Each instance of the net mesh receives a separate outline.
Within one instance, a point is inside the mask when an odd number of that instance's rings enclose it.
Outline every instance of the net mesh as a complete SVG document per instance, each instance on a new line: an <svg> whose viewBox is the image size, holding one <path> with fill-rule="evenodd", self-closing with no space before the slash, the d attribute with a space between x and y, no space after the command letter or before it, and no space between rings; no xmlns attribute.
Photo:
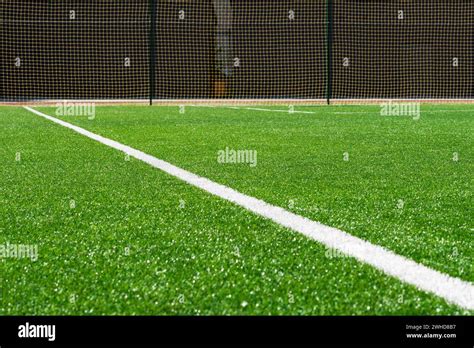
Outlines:
<svg viewBox="0 0 474 348"><path fill-rule="evenodd" d="M229 95L236 98L307 98L311 99L324 98L326 93L326 16L326 1L298 1L290 0L269 2L265 0L236 0L231 2L231 13L232 19L229 33L232 60L227 65L226 74L220 74L227 78L229 86Z"/></svg>
<svg viewBox="0 0 474 348"><path fill-rule="evenodd" d="M213 96L212 89L212 76L214 72L215 30L216 23L212 1L180 1L158 0L157 5L156 64L156 98L162 99L173 98L209 98Z"/></svg>
<svg viewBox="0 0 474 348"><path fill-rule="evenodd" d="M148 35L149 29L149 5L147 0L122 1L108 0L54 1L42 0L2 0L0 4L1 21L0 36L1 81L4 98L16 100L29 99L62 99L66 98L85 99L147 98L149 93L148 75L149 69Z"/></svg>
<svg viewBox="0 0 474 348"><path fill-rule="evenodd" d="M2 0L0 4L0 99L17 101L36 99L172 99L221 98L244 99L267 98L271 99L376 98L474 98L474 2L470 0L218 0L155 0L155 8L150 0L119 1L113 0ZM156 33L154 43L150 39L155 27ZM156 23L151 23L152 13L156 14Z"/></svg>
<svg viewBox="0 0 474 348"><path fill-rule="evenodd" d="M356 1L334 0L332 80L333 84L332 97L337 98L472 98L474 82L474 2L470 0L390 0L360 0Z"/></svg>

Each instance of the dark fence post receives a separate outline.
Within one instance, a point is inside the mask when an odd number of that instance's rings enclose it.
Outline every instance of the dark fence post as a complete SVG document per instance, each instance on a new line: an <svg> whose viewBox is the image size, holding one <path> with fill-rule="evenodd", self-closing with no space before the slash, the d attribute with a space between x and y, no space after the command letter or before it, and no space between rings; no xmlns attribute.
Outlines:
<svg viewBox="0 0 474 348"><path fill-rule="evenodd" d="M327 55L326 60L327 58L327 92L326 90L327 103L329 106L332 95L332 55L333 33L333 0L327 0Z"/></svg>
<svg viewBox="0 0 474 348"><path fill-rule="evenodd" d="M157 10L157 0L150 0L150 20L149 47L149 58L150 56L149 65L150 63L149 70L149 81L150 105L154 104L153 103L153 99L155 95L155 90L156 66L155 68L156 62L156 32Z"/></svg>

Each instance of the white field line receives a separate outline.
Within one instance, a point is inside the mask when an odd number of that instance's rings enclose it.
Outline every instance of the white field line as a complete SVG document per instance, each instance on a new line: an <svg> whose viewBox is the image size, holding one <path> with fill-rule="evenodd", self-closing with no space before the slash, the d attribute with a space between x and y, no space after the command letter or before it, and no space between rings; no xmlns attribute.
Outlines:
<svg viewBox="0 0 474 348"><path fill-rule="evenodd" d="M271 205L263 201L236 191L228 187L204 178L140 151L110 139L101 136L28 107L24 107L29 111L96 141L127 154L167 173L187 183L228 201L232 202L256 214L264 217L313 239L330 248L336 249L378 269L389 275L414 286L421 290L432 293L452 303L469 310L474 310L474 284L442 273L415 262L386 249L353 236L345 232L308 219L290 212L280 207Z"/></svg>
<svg viewBox="0 0 474 348"><path fill-rule="evenodd" d="M242 110L265 111L263 112L277 112L290 114L299 113L310 114L314 114L317 112L307 111L297 111L299 110L290 111L289 109L285 110L277 109L268 109L264 108L248 107L228 106L224 106L200 105L191 105L190 106L194 107L198 107L219 108L224 108Z"/></svg>
<svg viewBox="0 0 474 348"><path fill-rule="evenodd" d="M291 114L299 113L308 114L316 114L319 112L311 111L307 111L295 110L290 112L290 110L272 109L261 108L251 107L227 106L211 105L189 105L195 107L218 108L224 108L240 110L249 110L269 112L275 112ZM436 113L457 112L469 112L474 113L474 110L423 110L419 112L424 114L429 113ZM371 114L372 112L368 111L349 111L345 112L341 111L337 111L333 114L339 114L343 115L345 114L349 115L354 114ZM327 105L314 105L317 107L327 107ZM377 111L373 111L374 114L379 112ZM338 107L346 105L338 105Z"/></svg>
<svg viewBox="0 0 474 348"><path fill-rule="evenodd" d="M434 113L440 113L459 112L469 112L474 114L474 110L422 110L421 109L420 114ZM380 112L378 111L372 111L374 112L368 111L349 111L347 112L335 112L335 114L375 114ZM391 116L386 116L389 117Z"/></svg>

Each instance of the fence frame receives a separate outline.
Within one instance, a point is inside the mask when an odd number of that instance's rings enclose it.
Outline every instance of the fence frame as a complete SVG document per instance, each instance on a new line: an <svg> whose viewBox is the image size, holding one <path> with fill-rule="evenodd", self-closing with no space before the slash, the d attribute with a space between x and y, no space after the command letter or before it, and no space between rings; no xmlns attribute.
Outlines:
<svg viewBox="0 0 474 348"><path fill-rule="evenodd" d="M155 94L156 72L156 45L157 9L157 0L150 0L149 4L150 20L149 43L149 106L153 105L153 98Z"/></svg>

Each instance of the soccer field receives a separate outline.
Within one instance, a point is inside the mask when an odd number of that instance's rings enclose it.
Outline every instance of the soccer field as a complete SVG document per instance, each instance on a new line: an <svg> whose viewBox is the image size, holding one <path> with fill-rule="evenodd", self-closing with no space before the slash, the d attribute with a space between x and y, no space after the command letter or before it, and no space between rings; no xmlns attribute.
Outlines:
<svg viewBox="0 0 474 348"><path fill-rule="evenodd" d="M0 157L2 161L0 181L0 244L37 245L37 261L26 258L12 261L5 257L0 260L2 282L0 315L122 314L176 315L272 315L398 315L473 314L473 311L330 247L229 201L198 188L132 157L19 107L1 107ZM55 107L35 107L39 111L138 150L190 172L303 217L337 229L465 284L472 291L474 276L473 174L474 170L474 104L421 105L420 118L380 115L380 106L280 106L224 107L184 106L99 106L94 117L57 116Z"/></svg>

